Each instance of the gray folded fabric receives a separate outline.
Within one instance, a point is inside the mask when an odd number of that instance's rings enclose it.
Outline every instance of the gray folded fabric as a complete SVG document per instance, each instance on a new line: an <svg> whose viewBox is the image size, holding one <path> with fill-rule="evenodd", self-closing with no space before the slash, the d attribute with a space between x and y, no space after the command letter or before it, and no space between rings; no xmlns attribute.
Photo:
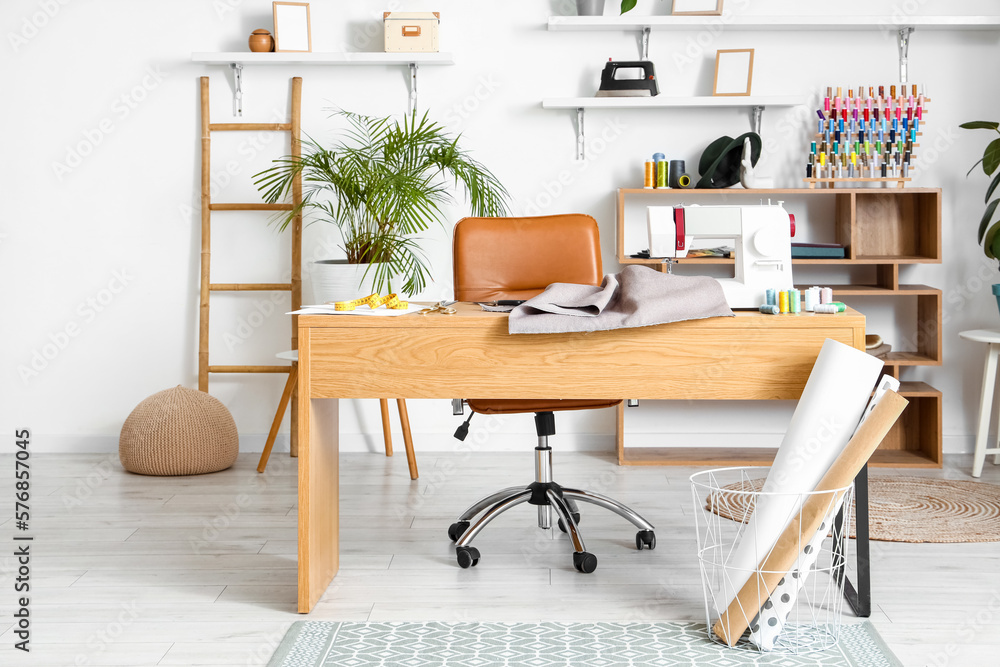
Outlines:
<svg viewBox="0 0 1000 667"><path fill-rule="evenodd" d="M662 273L647 267L632 265L617 274L607 274L601 287L554 282L542 293L511 311L508 325L510 334L585 332L641 327L672 322L722 316L735 316L726 301L721 285L714 278L699 276L678 276Z"/></svg>

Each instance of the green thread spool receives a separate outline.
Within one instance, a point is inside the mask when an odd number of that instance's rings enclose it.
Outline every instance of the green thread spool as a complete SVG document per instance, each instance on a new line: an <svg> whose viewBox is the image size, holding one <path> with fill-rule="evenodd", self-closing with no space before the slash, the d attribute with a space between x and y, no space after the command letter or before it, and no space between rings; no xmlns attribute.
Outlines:
<svg viewBox="0 0 1000 667"><path fill-rule="evenodd" d="M665 160L659 160L656 165L656 188L667 188L668 186L669 163Z"/></svg>

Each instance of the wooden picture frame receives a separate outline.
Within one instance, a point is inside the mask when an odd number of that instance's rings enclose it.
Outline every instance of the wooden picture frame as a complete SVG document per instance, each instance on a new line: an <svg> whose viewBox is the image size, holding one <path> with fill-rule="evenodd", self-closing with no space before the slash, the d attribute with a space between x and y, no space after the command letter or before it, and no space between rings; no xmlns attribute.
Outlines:
<svg viewBox="0 0 1000 667"><path fill-rule="evenodd" d="M673 0L671 15L700 16L720 16L723 12L723 4L724 0Z"/></svg>
<svg viewBox="0 0 1000 667"><path fill-rule="evenodd" d="M754 49L717 50L713 92L713 96L751 96L754 58Z"/></svg>
<svg viewBox="0 0 1000 667"><path fill-rule="evenodd" d="M311 23L309 3L274 1L272 5L273 9L275 52L312 52L311 35Z"/></svg>

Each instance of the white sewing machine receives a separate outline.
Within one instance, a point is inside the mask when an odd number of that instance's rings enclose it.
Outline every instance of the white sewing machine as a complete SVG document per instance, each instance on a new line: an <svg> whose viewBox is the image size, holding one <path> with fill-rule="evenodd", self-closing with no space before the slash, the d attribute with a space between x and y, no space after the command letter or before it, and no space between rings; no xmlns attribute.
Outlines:
<svg viewBox="0 0 1000 667"><path fill-rule="evenodd" d="M783 202L744 206L708 206L648 207L647 214L650 254L651 258L685 258L696 240L709 239L734 239L735 277L730 279L719 279L730 308L757 308L764 302L767 289L785 290L792 289L791 238L794 234L794 219L783 207Z"/></svg>

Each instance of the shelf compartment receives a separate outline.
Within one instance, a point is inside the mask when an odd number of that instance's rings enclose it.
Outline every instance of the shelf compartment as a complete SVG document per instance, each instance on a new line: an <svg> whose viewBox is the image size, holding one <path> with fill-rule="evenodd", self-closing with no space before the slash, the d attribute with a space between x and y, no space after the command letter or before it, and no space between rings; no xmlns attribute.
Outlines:
<svg viewBox="0 0 1000 667"><path fill-rule="evenodd" d="M896 289L875 285L849 284L823 284L822 286L832 288L835 297L842 296L909 296L932 295L938 294L941 290L924 285L901 285ZM803 291L813 285L796 285L797 289Z"/></svg>
<svg viewBox="0 0 1000 667"><path fill-rule="evenodd" d="M942 412L943 396L941 392L922 382L902 382L899 393L908 400L909 404L897 422L886 436L872 460L874 464L892 467L909 467L940 468L943 463Z"/></svg>
<svg viewBox="0 0 1000 667"><path fill-rule="evenodd" d="M855 195L856 260L871 263L939 263L942 259L941 229L938 224L941 214L941 192L916 192L898 191L893 193L879 192L860 192Z"/></svg>
<svg viewBox="0 0 1000 667"><path fill-rule="evenodd" d="M872 458L871 463L874 467L925 468L940 468L943 463L941 429L942 393L924 382L901 382L900 393L910 403ZM619 464L633 466L679 466L702 467L747 466L769 466L773 461L778 448L702 447L629 447L624 445L624 434L622 430L623 409L619 407Z"/></svg>

